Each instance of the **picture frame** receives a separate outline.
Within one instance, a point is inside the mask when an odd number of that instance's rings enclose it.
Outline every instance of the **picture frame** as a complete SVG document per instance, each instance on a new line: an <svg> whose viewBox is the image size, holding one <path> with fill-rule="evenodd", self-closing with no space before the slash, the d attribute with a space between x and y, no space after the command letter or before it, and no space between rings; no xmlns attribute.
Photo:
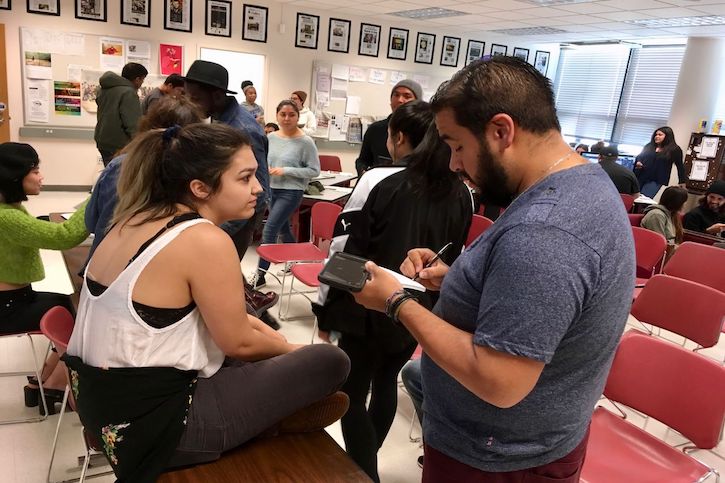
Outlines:
<svg viewBox="0 0 725 483"><path fill-rule="evenodd" d="M329 22L328 39L328 51L345 53L349 53L351 25L351 21L337 18L330 18Z"/></svg>
<svg viewBox="0 0 725 483"><path fill-rule="evenodd" d="M151 0L121 0L121 16L120 14L121 24L138 26L143 27L150 28L151 10Z"/></svg>
<svg viewBox="0 0 725 483"><path fill-rule="evenodd" d="M228 0L206 0L205 11L205 34L210 36L231 37L232 6L232 2Z"/></svg>
<svg viewBox="0 0 725 483"><path fill-rule="evenodd" d="M468 40L465 64L466 66L472 62L481 58L484 56L485 48L485 42L481 41L473 40Z"/></svg>
<svg viewBox="0 0 725 483"><path fill-rule="evenodd" d="M515 47L513 52L513 56L519 58L525 62L528 62L529 53L529 49L523 48Z"/></svg>
<svg viewBox="0 0 725 483"><path fill-rule="evenodd" d="M456 37L444 36L443 41L440 62L441 66L457 67L460 52L461 38Z"/></svg>
<svg viewBox="0 0 725 483"><path fill-rule="evenodd" d="M242 38L243 40L267 43L268 18L268 8L263 6L244 4L243 7Z"/></svg>
<svg viewBox="0 0 725 483"><path fill-rule="evenodd" d="M319 36L319 26L320 16L298 12L297 16L295 42L295 47L311 49L317 49Z"/></svg>
<svg viewBox="0 0 725 483"><path fill-rule="evenodd" d="M75 0L75 18L79 19L103 22L107 22L107 0Z"/></svg>
<svg viewBox="0 0 725 483"><path fill-rule="evenodd" d="M415 54L414 63L432 64L435 46L436 35L422 32L418 32L415 47Z"/></svg>
<svg viewBox="0 0 725 483"><path fill-rule="evenodd" d="M490 54L492 57L502 55L504 56L507 55L507 46L498 44L493 44L492 42L491 47Z"/></svg>
<svg viewBox="0 0 725 483"><path fill-rule="evenodd" d="M546 51L541 51L537 50L535 53L534 67L543 75L546 76L547 74L550 57L550 52Z"/></svg>
<svg viewBox="0 0 725 483"><path fill-rule="evenodd" d="M60 0L27 0L27 5L26 9L28 13L56 16L60 16Z"/></svg>
<svg viewBox="0 0 725 483"><path fill-rule="evenodd" d="M401 60L405 61L407 57L409 30L407 29L397 28L391 27L389 31L388 47L387 58Z"/></svg>
<svg viewBox="0 0 725 483"><path fill-rule="evenodd" d="M192 29L193 0L164 0L164 29L191 33Z"/></svg>
<svg viewBox="0 0 725 483"><path fill-rule="evenodd" d="M11 0L0 0L0 10L11 10Z"/></svg>
<svg viewBox="0 0 725 483"><path fill-rule="evenodd" d="M372 24L361 23L359 41L358 55L374 57L378 57L379 51L381 32L381 26Z"/></svg>

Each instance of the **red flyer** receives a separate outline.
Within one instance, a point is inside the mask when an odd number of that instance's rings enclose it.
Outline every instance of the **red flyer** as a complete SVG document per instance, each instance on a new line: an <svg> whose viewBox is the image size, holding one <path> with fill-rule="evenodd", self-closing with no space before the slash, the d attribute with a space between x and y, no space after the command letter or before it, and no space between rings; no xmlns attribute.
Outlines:
<svg viewBox="0 0 725 483"><path fill-rule="evenodd" d="M176 74L183 75L182 71L183 55L183 47L179 45L160 44L160 56L159 54L161 74L164 75Z"/></svg>

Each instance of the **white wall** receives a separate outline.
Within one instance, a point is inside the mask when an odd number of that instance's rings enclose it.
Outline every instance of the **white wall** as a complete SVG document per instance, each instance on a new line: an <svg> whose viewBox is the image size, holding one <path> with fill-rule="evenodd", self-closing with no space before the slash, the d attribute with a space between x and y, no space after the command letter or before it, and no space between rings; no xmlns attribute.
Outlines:
<svg viewBox="0 0 725 483"><path fill-rule="evenodd" d="M193 33L169 31L163 29L163 2L153 2L151 28L134 27L120 24L120 11L117 0L108 1L108 21L104 23L74 19L74 0L61 0L61 17L56 17L26 13L24 0L15 0L11 12L0 9L0 23L5 24L9 91L8 103L11 116L11 140L31 143L41 155L45 185L91 185L98 171L97 152L92 141L81 142L32 138L19 138L18 129L24 125L23 118L19 27L30 27L151 41L154 49L160 42L184 45L184 71L198 56L200 47L207 47L263 54L267 56L265 98L260 100L268 114L267 119L272 121L275 104L297 89L310 92L313 61L320 60L345 64L422 73L435 77L450 77L456 69L439 65L443 35L459 36L455 32L408 25L395 21L393 26L410 29L409 43L414 43L419 30L437 35L433 66L413 63L413 49L409 48L407 62L386 59L386 46L390 24L377 19L350 16L305 8L300 10L291 6L269 1L259 1L255 3L269 8L268 43L241 41L242 2L233 2L232 39L204 35L205 2L200 0L193 3ZM294 48L296 15L298 11L320 15L320 32L317 50ZM327 39L330 14L352 21L350 48L350 54L327 52ZM537 49L551 52L548 76L553 79L558 61L558 45L546 44L530 45L511 37L482 36L475 39L486 42L486 53L492 42L507 45L511 55L514 47L530 48L530 63ZM380 53L377 58L357 56L360 21L382 25ZM357 148L349 147L338 151L343 157L343 169L352 170ZM385 114L388 100L365 100L366 107L373 106L371 114ZM468 38L463 37L458 67L463 65ZM281 22L285 24L285 33L281 34L278 27ZM327 149L322 153L335 154Z"/></svg>

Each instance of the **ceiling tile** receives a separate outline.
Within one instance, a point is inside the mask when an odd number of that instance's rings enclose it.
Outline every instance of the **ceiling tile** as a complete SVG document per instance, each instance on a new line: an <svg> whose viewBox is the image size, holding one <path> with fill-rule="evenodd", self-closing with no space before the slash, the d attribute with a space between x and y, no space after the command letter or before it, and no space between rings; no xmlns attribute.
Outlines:
<svg viewBox="0 0 725 483"><path fill-rule="evenodd" d="M714 26L687 27L670 27L666 30L681 35L686 35L694 37L697 36L725 36L725 25L720 25Z"/></svg>
<svg viewBox="0 0 725 483"><path fill-rule="evenodd" d="M558 9L550 7L537 7L528 9L516 10L519 12L536 17L546 18L555 17L560 17L569 13Z"/></svg>
<svg viewBox="0 0 725 483"><path fill-rule="evenodd" d="M600 2L601 5L608 6L618 9L625 10L652 10L669 7L671 5L654 0L607 0Z"/></svg>
<svg viewBox="0 0 725 483"><path fill-rule="evenodd" d="M456 26L461 25L469 25L473 23L477 23L481 21L480 18L473 19L471 15L466 15L462 16L448 17L442 18L430 19L430 21L437 24L446 25Z"/></svg>
<svg viewBox="0 0 725 483"><path fill-rule="evenodd" d="M512 11L496 11L485 14L493 19L508 20L516 20L514 21L529 19L534 17L532 15L523 13L519 10Z"/></svg>
<svg viewBox="0 0 725 483"><path fill-rule="evenodd" d="M514 10L519 9L530 8L533 6L529 3L525 3L514 0L483 0L485 1L474 2L482 6L494 8L498 10Z"/></svg>
<svg viewBox="0 0 725 483"><path fill-rule="evenodd" d="M690 7L696 9L700 6L709 5L722 4L724 0L661 0L665 3L672 5L683 7Z"/></svg>
<svg viewBox="0 0 725 483"><path fill-rule="evenodd" d="M409 3L396 0L387 1L369 4L368 7L374 10L376 14L380 14L401 11L412 10L420 8L419 6L413 3Z"/></svg>
<svg viewBox="0 0 725 483"><path fill-rule="evenodd" d="M569 21L563 20L560 18L541 18L537 19L529 19L524 21L524 22L534 26L544 26L553 27L569 25L570 23Z"/></svg>
<svg viewBox="0 0 725 483"><path fill-rule="evenodd" d="M610 6L602 5L598 3L578 3L576 4L564 4L555 6L557 9L579 14L596 14L617 11L615 7Z"/></svg>
<svg viewBox="0 0 725 483"><path fill-rule="evenodd" d="M594 24L582 25L575 24L571 24L566 26L557 27L567 32L574 33L585 32L597 31L601 30Z"/></svg>
<svg viewBox="0 0 725 483"><path fill-rule="evenodd" d="M573 25L579 25L594 24L602 22L602 19L598 18L594 16L582 15L572 15L568 16L564 16L560 18L566 21Z"/></svg>
<svg viewBox="0 0 725 483"><path fill-rule="evenodd" d="M492 22L482 25L483 29L487 31L493 30L515 28L523 28L530 27L530 25L521 22L509 21L495 21L497 22Z"/></svg>
<svg viewBox="0 0 725 483"><path fill-rule="evenodd" d="M702 13L696 11L696 10L678 7L670 7L668 8L662 8L653 10L648 12L654 17L663 18L674 18L685 17L702 16Z"/></svg>
<svg viewBox="0 0 725 483"><path fill-rule="evenodd" d="M604 22L596 25L601 28L607 30L629 30L641 28L641 27L636 25L619 22Z"/></svg>
<svg viewBox="0 0 725 483"><path fill-rule="evenodd" d="M616 21L621 21L636 20L652 18L652 16L648 12L640 11L621 11L617 12L605 13L597 14L597 16L606 19Z"/></svg>
<svg viewBox="0 0 725 483"><path fill-rule="evenodd" d="M703 5L693 6L692 9L708 15L725 15L725 2L724 4L710 5Z"/></svg>

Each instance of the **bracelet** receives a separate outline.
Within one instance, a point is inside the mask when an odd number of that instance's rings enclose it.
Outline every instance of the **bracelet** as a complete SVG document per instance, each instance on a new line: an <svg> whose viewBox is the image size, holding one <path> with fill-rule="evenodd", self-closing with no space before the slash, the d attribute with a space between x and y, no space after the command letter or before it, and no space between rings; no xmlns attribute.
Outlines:
<svg viewBox="0 0 725 483"><path fill-rule="evenodd" d="M385 313L388 317L392 318L393 310L392 312L392 307L394 303L394 300L397 300L397 298L406 294L405 290L400 289L395 291L386 299L385 306Z"/></svg>
<svg viewBox="0 0 725 483"><path fill-rule="evenodd" d="M413 300L418 301L417 297L416 297L410 293L406 292L396 299L393 303L390 310L390 314L386 314L392 319L395 324L401 325L401 322L399 318L400 311L404 303L408 301Z"/></svg>

